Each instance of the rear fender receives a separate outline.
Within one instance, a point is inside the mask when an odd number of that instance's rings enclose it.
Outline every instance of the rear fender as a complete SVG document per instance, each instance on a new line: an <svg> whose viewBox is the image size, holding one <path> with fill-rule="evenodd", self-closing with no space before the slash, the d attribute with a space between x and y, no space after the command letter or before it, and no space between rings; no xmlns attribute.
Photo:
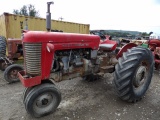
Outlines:
<svg viewBox="0 0 160 120"><path fill-rule="evenodd" d="M129 49L133 47L136 47L137 45L133 43L129 43L125 45L120 49L120 50L117 55L116 58L119 59L119 57L122 57L123 52L126 52L128 48Z"/></svg>

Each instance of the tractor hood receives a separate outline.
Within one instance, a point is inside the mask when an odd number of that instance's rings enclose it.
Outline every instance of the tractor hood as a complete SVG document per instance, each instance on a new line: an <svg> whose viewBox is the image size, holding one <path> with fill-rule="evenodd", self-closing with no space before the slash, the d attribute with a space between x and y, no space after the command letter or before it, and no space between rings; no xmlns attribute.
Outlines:
<svg viewBox="0 0 160 120"><path fill-rule="evenodd" d="M88 45L90 47L88 48L97 49L98 49L100 41L100 37L96 35L84 34L69 33L53 32L36 31L25 31L23 34L23 43L45 43L62 44L76 44L74 45L86 44L82 47L86 46L86 49Z"/></svg>

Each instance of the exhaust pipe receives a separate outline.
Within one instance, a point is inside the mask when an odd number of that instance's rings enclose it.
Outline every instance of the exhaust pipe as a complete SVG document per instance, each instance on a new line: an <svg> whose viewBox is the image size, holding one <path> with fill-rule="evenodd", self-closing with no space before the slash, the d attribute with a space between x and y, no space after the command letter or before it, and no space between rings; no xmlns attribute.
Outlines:
<svg viewBox="0 0 160 120"><path fill-rule="evenodd" d="M51 29L51 19L50 6L52 4L54 4L54 2L47 2L47 7L46 20L46 27L47 31L50 31Z"/></svg>

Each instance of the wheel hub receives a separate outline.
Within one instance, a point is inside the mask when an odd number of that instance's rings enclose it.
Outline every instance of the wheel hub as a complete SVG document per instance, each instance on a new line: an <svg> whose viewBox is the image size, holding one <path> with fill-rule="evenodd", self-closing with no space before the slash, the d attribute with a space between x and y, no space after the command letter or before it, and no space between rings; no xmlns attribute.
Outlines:
<svg viewBox="0 0 160 120"><path fill-rule="evenodd" d="M18 70L12 70L10 73L10 78L15 79L18 77Z"/></svg>
<svg viewBox="0 0 160 120"><path fill-rule="evenodd" d="M49 101L47 100L49 99L43 99L42 101L42 105L47 105Z"/></svg>
<svg viewBox="0 0 160 120"><path fill-rule="evenodd" d="M50 104L52 100L52 96L48 94L46 94L41 96L37 99L36 104L36 106L42 108L40 107L45 107L49 105Z"/></svg>
<svg viewBox="0 0 160 120"><path fill-rule="evenodd" d="M140 66L137 71L134 81L135 88L136 87L137 87L141 86L144 82L146 75L147 70L145 66Z"/></svg>

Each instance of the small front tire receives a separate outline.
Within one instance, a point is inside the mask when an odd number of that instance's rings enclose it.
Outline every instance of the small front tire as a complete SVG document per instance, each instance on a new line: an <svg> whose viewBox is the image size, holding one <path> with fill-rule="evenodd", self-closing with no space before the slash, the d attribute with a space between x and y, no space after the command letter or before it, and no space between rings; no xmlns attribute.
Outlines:
<svg viewBox="0 0 160 120"><path fill-rule="evenodd" d="M24 69L23 68L21 65L15 64L13 64L9 66L5 69L4 74L4 79L9 83L11 83L19 81L18 72Z"/></svg>
<svg viewBox="0 0 160 120"><path fill-rule="evenodd" d="M26 96L24 102L26 110L26 111L34 117L41 117L49 114L54 112L59 105L61 100L61 94L59 90L55 87L55 85L47 83L43 84L42 84L34 87L33 89L29 90L29 91Z"/></svg>
<svg viewBox="0 0 160 120"><path fill-rule="evenodd" d="M23 103L25 103L26 95L27 97L28 93L35 87L28 87L24 89L22 97L23 99Z"/></svg>

